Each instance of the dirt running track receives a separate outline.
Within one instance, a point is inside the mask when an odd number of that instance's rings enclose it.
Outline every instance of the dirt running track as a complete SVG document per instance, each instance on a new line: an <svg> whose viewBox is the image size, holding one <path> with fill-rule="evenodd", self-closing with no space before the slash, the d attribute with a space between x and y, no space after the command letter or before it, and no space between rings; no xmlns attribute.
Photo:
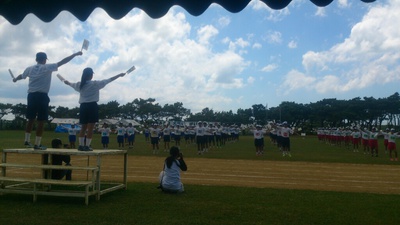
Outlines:
<svg viewBox="0 0 400 225"><path fill-rule="evenodd" d="M282 162L263 160L229 160L194 158L184 158L188 166L188 171L182 174L182 180L184 184L214 185L255 187L263 188L265 187L272 188L299 189L332 191L355 192L375 193L386 194L400 194L400 165L373 165L329 163L291 162ZM128 160L128 182L152 182L157 183L158 176L163 166L163 157L130 156ZM103 158L102 175L102 179L109 180L122 180L122 161L120 156L108 156ZM29 175L36 176L41 173L19 169L7 169L7 175L24 173ZM72 165L86 165L86 159L72 157ZM33 162L32 156L24 156L18 155L18 161ZM74 170L73 179L86 175ZM17 161L16 157L11 154L8 157L8 162ZM90 164L95 164L95 159L90 159Z"/></svg>

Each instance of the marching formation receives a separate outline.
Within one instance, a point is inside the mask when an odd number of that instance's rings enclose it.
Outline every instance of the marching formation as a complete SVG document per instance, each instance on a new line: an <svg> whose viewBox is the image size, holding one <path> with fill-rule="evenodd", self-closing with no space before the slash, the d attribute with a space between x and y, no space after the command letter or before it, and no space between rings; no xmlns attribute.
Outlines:
<svg viewBox="0 0 400 225"><path fill-rule="evenodd" d="M286 121L281 124L277 123L270 123L265 129L261 125L257 125L251 130L254 136L254 144L257 156L262 156L264 153L264 136L268 134L270 138L271 143L277 146L278 150L282 152L282 156L284 157L286 156L291 157L290 144L290 136L296 132L293 129L289 127Z"/></svg>
<svg viewBox="0 0 400 225"><path fill-rule="evenodd" d="M197 144L197 151L198 155L202 155L212 148L220 148L228 142L233 142L238 141L241 130L237 125L233 125L229 126L224 124L199 121L196 125L187 125L189 126L179 125L172 126L169 124L161 125L154 123L149 127L145 127L144 133L147 141L151 143L153 154L157 154L160 148L159 145L160 141L163 141L164 151L169 151L170 142L174 142L174 146L180 147L184 144L187 146L191 144Z"/></svg>
<svg viewBox="0 0 400 225"><path fill-rule="evenodd" d="M363 129L356 127L352 128L318 128L317 133L318 140L322 141L326 143L351 150L351 149L355 152L362 151L364 155L369 155L372 157L378 157L380 153L379 149L379 145L378 141L379 137L383 137L384 153L389 155L390 161L398 161L398 156L396 146L396 141L400 136L395 130L394 128L386 128L384 132L383 130L378 131L374 126L370 131L366 128Z"/></svg>

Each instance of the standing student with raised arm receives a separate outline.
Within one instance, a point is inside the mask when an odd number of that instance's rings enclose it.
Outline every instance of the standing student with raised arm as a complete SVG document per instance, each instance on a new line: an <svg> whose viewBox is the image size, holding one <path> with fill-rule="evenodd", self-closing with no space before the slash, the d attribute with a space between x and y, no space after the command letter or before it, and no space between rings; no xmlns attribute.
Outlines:
<svg viewBox="0 0 400 225"><path fill-rule="evenodd" d="M106 85L120 77L122 77L127 73L121 73L110 78L102 80L92 80L94 72L90 67L84 69L82 74L81 81L76 83L71 83L65 79L64 83L70 86L78 92L80 93L79 101L80 105L80 111L79 118L81 126L81 130L79 136L79 145L78 150L83 151L92 151L92 148L90 147L93 135L93 131L95 123L99 121L98 108L97 101L98 103L100 97L99 90L105 87ZM85 132L87 132L86 142L84 141L85 137Z"/></svg>
<svg viewBox="0 0 400 225"><path fill-rule="evenodd" d="M57 63L46 64L47 60L47 55L43 52L38 52L36 55L36 60L37 64L26 68L23 73L14 78L13 82L29 77L26 117L28 120L25 131L25 138L24 145L28 147L32 147L36 150L46 150L46 147L41 145L41 141L44 128L44 123L48 118L48 111L50 99L48 95L50 88L52 72L57 71L59 67L71 61L75 56L82 55L81 50L65 58ZM34 146L30 143L31 132L36 119L37 119L36 137Z"/></svg>

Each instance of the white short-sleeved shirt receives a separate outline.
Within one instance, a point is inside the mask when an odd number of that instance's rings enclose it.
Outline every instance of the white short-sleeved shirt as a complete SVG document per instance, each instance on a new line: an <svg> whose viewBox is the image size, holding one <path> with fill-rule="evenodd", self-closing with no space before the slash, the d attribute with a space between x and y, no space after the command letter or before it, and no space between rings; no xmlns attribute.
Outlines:
<svg viewBox="0 0 400 225"><path fill-rule="evenodd" d="M137 130L133 127L128 127L126 128L126 132L130 137L130 135L134 135L135 134L135 130Z"/></svg>
<svg viewBox="0 0 400 225"><path fill-rule="evenodd" d="M82 104L80 103L98 102L100 94L99 95L99 90L103 88L109 83L113 80L110 79L107 79L103 80L99 80L101 81L93 80L87 81L87 83L83 86L82 90L80 90L80 86L81 82L73 83L70 84L70 86L80 93L79 103Z"/></svg>
<svg viewBox="0 0 400 225"><path fill-rule="evenodd" d="M126 132L126 128L122 127L118 127L117 130L117 135L120 136L124 136Z"/></svg>
<svg viewBox="0 0 400 225"><path fill-rule="evenodd" d="M150 136L154 138L154 137L158 137L160 132L160 129L158 128L154 128L152 127L148 130L150 130Z"/></svg>
<svg viewBox="0 0 400 225"><path fill-rule="evenodd" d="M293 134L293 132L291 128L286 127L282 127L280 128L281 134L281 136L285 138L289 138L290 134Z"/></svg>
<svg viewBox="0 0 400 225"><path fill-rule="evenodd" d="M40 92L41 93L48 93L50 89L51 79L52 72L58 70L58 64L54 63L56 64L39 64L26 68L22 75L22 78L25 79L29 77L28 93Z"/></svg>
<svg viewBox="0 0 400 225"><path fill-rule="evenodd" d="M196 127L195 132L196 130L196 135L199 136L204 136L205 134L205 128L203 127Z"/></svg>
<svg viewBox="0 0 400 225"><path fill-rule="evenodd" d="M73 136L74 135L75 135L80 132L80 129L76 128L68 128L68 134Z"/></svg>
<svg viewBox="0 0 400 225"><path fill-rule="evenodd" d="M253 129L253 135L255 139L262 139L264 136L266 132L263 130L259 130L255 129L254 131Z"/></svg>
<svg viewBox="0 0 400 225"><path fill-rule="evenodd" d="M110 135L111 129L109 128L100 128L99 130L101 134L102 137L108 137Z"/></svg>
<svg viewBox="0 0 400 225"><path fill-rule="evenodd" d="M181 170L179 166L180 164L178 160L176 160L172 163L171 168L169 168L165 165L164 171L164 175L162 179L162 187L170 190L180 190L182 189L182 185L180 177L180 170Z"/></svg>
<svg viewBox="0 0 400 225"><path fill-rule="evenodd" d="M171 129L168 127L167 127L163 129L163 134L166 135L170 135L171 133Z"/></svg>

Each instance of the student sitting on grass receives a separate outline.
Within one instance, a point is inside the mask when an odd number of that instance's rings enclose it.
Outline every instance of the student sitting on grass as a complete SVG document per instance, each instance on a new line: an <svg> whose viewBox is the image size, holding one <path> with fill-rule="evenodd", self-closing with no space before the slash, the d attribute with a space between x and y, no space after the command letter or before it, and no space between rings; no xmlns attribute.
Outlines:
<svg viewBox="0 0 400 225"><path fill-rule="evenodd" d="M187 166L184 160L183 161L183 156L180 152L178 147L174 146L170 148L170 156L166 158L164 164L164 168L160 175L160 187L164 192L175 193L180 193L184 191L184 188L180 178L180 171L187 171Z"/></svg>

